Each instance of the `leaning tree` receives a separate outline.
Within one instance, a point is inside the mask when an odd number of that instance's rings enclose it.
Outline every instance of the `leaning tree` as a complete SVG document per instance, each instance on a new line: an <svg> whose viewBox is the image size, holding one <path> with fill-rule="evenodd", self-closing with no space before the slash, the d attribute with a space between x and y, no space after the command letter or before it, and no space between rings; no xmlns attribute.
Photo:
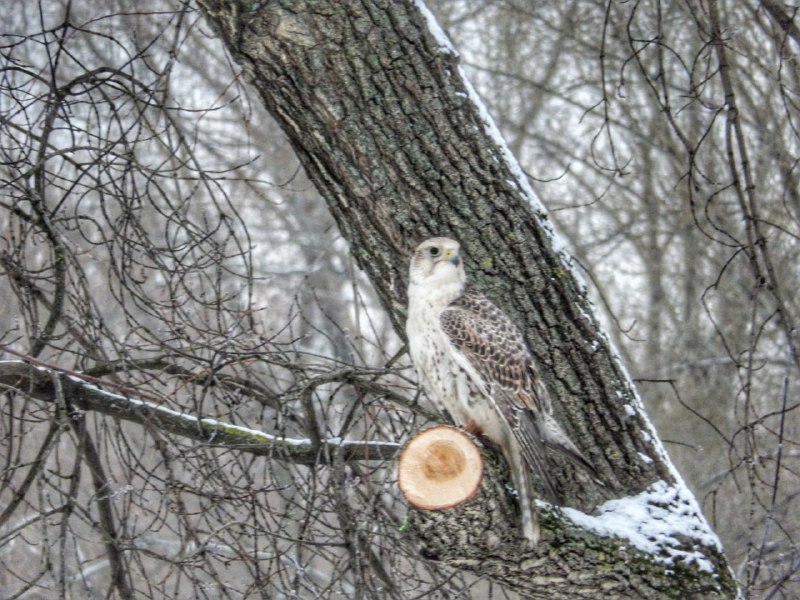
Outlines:
<svg viewBox="0 0 800 600"><path fill-rule="evenodd" d="M441 512L406 507L394 482L393 464L402 442L438 418L415 394L401 347L386 346L377 365L365 365L340 318L320 329L298 311L281 330L265 327L254 290L254 256L246 232L261 214L220 191L224 177L205 172L170 103L169 80L191 10L173 14L170 60L154 65L146 42L118 68L100 67L66 78L61 63L89 64L70 53L72 36L92 29L92 21L77 26L69 13L34 39L49 50L47 78L6 48L6 89L13 100L3 125L15 147L4 144L7 227L2 263L23 320L6 328L0 378L5 390L1 533L8 542L3 583L21 597L44 589L107 586L121 597L192 590L209 596L378 597L462 593L473 584L530 597L736 597L736 587L718 541L664 450L614 349L600 327L588 294L523 173L465 77L456 52L425 7L415 2L199 2L202 14L284 133L397 331L402 338L408 254L417 241L436 233L460 239L472 278L519 323L556 402L556 415L597 472L597 482L561 462L555 477L567 507L540 504L543 539L534 549L521 543L506 465L484 447L485 476L479 493L463 506ZM46 559L27 570L18 563L29 547L39 547ZM214 199L200 208L193 204L195 193ZM94 299L106 284L108 304ZM325 298L313 299L324 314Z"/></svg>

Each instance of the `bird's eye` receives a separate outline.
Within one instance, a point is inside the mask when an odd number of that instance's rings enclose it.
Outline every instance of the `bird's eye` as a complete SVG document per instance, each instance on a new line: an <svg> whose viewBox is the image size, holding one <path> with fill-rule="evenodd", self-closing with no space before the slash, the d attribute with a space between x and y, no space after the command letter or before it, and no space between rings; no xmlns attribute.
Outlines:
<svg viewBox="0 0 800 600"><path fill-rule="evenodd" d="M440 253L440 248L435 246L429 249L429 252L430 256L435 257L439 255Z"/></svg>

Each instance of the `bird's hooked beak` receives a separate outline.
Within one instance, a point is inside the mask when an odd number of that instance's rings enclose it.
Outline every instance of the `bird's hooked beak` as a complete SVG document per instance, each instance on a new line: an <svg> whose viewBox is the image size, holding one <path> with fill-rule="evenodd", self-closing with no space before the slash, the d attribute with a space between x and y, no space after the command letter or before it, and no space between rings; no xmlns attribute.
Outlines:
<svg viewBox="0 0 800 600"><path fill-rule="evenodd" d="M457 250L453 249L447 249L443 255L443 259L447 260L457 267L459 266L461 261L460 256Z"/></svg>

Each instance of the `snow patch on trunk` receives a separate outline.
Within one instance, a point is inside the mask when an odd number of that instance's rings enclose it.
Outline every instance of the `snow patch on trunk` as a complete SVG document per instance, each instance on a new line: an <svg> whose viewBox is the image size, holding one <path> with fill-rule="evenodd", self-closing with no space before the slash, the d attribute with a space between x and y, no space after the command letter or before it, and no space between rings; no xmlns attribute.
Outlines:
<svg viewBox="0 0 800 600"><path fill-rule="evenodd" d="M698 568L709 573L716 573L716 567L706 558L708 546L721 551L721 543L709 527L699 508L694 497L681 482L673 486L660 479L639 495L608 501L599 507L596 516L586 514L571 508L561 508L564 515L578 526L605 537L616 537L629 542L632 548L649 554L657 561L670 566L679 562L696 563ZM690 540L697 550L687 550L687 544Z"/></svg>

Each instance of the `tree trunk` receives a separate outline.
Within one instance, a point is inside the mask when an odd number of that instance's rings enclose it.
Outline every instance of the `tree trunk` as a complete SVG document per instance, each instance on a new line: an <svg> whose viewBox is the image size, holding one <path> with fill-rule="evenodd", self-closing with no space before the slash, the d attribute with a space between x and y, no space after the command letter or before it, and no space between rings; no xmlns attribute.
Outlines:
<svg viewBox="0 0 800 600"><path fill-rule="evenodd" d="M543 516L543 541L535 550L503 541L501 550L486 536L473 536L459 523L466 544L441 543L451 531L438 520L443 513L410 512L410 529L430 555L510 584L531 597L596 597L600 589L609 597L734 597L735 587L724 558L695 502L671 466L612 347L600 329L585 290L553 234L549 220L463 78L456 53L414 2L279 1L258 3L198 0L206 15L289 138L307 172L326 201L360 266L366 271L399 332L403 336L408 252L418 241L435 234L457 238L464 248L468 273L489 296L518 322L556 400L556 415L580 449L595 466L607 492L585 485L567 468L556 476L571 505L589 513L608 497L634 497L668 512L686 526L663 537L673 540L648 553L629 538L614 539L567 512L547 509Z"/></svg>

